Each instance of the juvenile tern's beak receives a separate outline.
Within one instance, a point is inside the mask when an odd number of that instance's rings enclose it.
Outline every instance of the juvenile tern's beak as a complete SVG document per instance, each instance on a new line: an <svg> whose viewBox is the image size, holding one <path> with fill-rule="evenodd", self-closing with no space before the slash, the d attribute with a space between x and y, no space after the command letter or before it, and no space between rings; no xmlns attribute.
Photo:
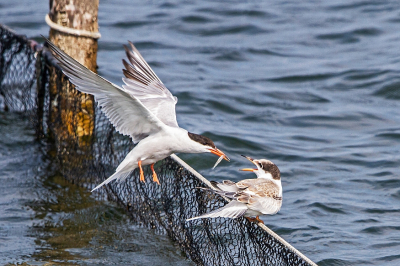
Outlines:
<svg viewBox="0 0 400 266"><path fill-rule="evenodd" d="M223 159L227 160L225 161L230 161L230 159L220 150L216 148L214 149L209 149L210 152L220 157L223 156Z"/></svg>
<svg viewBox="0 0 400 266"><path fill-rule="evenodd" d="M244 169L240 169L240 171L248 171L253 172L258 170L258 168L255 169L251 168L242 168ZM252 158L244 155L240 155L242 156L249 160L250 161L255 165L258 167L257 165Z"/></svg>

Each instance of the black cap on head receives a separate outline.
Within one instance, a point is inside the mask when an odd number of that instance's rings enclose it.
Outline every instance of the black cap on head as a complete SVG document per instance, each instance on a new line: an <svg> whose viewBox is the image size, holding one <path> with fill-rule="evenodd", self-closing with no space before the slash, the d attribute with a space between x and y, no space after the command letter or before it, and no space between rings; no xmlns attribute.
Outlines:
<svg viewBox="0 0 400 266"><path fill-rule="evenodd" d="M269 172L272 176L272 178L276 180L280 180L280 171L278 167L275 164L268 160L257 160L257 162L260 168L264 170L265 172Z"/></svg>
<svg viewBox="0 0 400 266"><path fill-rule="evenodd" d="M203 145L208 146L209 146L215 149L216 147L212 140L204 136L188 132L188 134L189 138Z"/></svg>

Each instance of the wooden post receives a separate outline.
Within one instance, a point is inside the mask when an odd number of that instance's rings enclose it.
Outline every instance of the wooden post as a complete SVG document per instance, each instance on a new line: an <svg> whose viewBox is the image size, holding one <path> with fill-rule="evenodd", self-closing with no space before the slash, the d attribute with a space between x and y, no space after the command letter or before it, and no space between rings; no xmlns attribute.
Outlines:
<svg viewBox="0 0 400 266"><path fill-rule="evenodd" d="M94 100L92 96L76 91L73 85L65 82L61 89L57 83L57 76L54 69L50 79L50 91L52 102L58 104L53 104L50 116L50 122L55 123L61 123L64 127L64 132L58 132L62 135L68 134L68 136L54 136L66 139L75 138L78 142L78 146L86 145L90 143L94 128ZM66 28L94 32L98 32L98 12L99 0L50 0L50 10L49 17L52 22ZM80 36L64 32L61 30L51 28L49 39L65 52L91 70L95 72L97 67L96 61L98 44L96 39L90 37Z"/></svg>
<svg viewBox="0 0 400 266"><path fill-rule="evenodd" d="M98 32L98 12L99 0L50 0L50 11L49 15L51 20L55 23L68 28L93 32ZM98 47L97 40L89 37L83 37L62 32L52 29L50 31L50 40L65 52L91 70L96 71L97 63L96 65L97 49Z"/></svg>
<svg viewBox="0 0 400 266"><path fill-rule="evenodd" d="M50 103L48 124L49 134L49 140L53 139L55 146L54 154L57 154L63 172L73 171L74 173L85 176L91 162L92 156L92 146L94 138L95 115L94 110L94 101L93 96L81 93L75 89L74 85L68 82L66 77L55 67L50 67L49 90ZM97 50L98 46L96 37L85 33L98 33L98 12L99 0L50 0L50 12L46 18L46 22L51 26L49 37L51 41L69 55L94 72L96 72L97 64L96 65ZM80 168L82 172L78 172Z"/></svg>

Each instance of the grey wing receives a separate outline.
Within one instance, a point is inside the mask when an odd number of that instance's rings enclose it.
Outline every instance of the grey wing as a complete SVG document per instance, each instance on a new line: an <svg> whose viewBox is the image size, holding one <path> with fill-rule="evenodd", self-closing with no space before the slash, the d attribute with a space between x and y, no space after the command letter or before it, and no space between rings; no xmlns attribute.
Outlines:
<svg viewBox="0 0 400 266"><path fill-rule="evenodd" d="M120 87L110 82L91 71L61 50L50 41L46 39L50 49L58 60L61 68L63 72L76 87L80 91L85 93L92 94L105 114L116 129L122 134L130 136L135 143L147 136L163 129L165 125L147 108L137 99Z"/></svg>
<svg viewBox="0 0 400 266"><path fill-rule="evenodd" d="M233 200L225 206L206 214L188 219L186 220L188 221L203 218L214 218L218 217L237 218L243 216L247 210L248 209L246 205L237 201Z"/></svg>
<svg viewBox="0 0 400 266"><path fill-rule="evenodd" d="M220 183L213 181L211 181L211 184L216 188L222 191L227 192L238 192L240 190L237 186L235 182L229 180L225 180Z"/></svg>
<svg viewBox="0 0 400 266"><path fill-rule="evenodd" d="M247 206L249 209L258 211L264 214L271 214L269 215L275 214L279 211L282 205L282 201L281 197L280 199L261 197L263 198L258 198L257 200L250 203Z"/></svg>
<svg viewBox="0 0 400 266"><path fill-rule="evenodd" d="M126 54L130 63L124 60L123 61L125 68L123 71L125 78L123 78L124 83L123 87L125 91L137 98L158 118L166 125L174 127L179 127L176 118L175 106L177 102L177 98L173 96L143 58L139 52L131 42L129 42L131 50L125 46Z"/></svg>
<svg viewBox="0 0 400 266"><path fill-rule="evenodd" d="M236 199L240 202L246 204L249 209L258 211L264 214L274 214L278 212L281 207L282 203L282 197L279 196L279 187L275 183L270 180L266 180L254 179L254 182L251 186L250 182L248 183L249 187L243 191L238 193Z"/></svg>

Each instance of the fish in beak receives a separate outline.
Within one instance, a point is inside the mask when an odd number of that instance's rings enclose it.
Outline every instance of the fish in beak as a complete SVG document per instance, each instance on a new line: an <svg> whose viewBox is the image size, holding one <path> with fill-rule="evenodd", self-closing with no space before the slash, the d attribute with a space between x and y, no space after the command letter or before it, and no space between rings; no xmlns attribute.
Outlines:
<svg viewBox="0 0 400 266"><path fill-rule="evenodd" d="M220 150L216 148L212 148L214 149L209 149L211 153L212 153L220 157L222 156L226 161L230 161L230 159Z"/></svg>

